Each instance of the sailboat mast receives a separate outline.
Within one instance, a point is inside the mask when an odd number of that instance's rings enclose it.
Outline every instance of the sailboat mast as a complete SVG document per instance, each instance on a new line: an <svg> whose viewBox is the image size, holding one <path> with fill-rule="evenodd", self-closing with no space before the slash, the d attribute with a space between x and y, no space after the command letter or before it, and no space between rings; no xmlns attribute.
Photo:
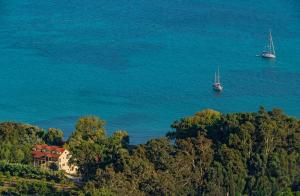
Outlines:
<svg viewBox="0 0 300 196"><path fill-rule="evenodd" d="M219 70L219 66L218 68L217 79L217 83L220 83L220 79Z"/></svg>
<svg viewBox="0 0 300 196"><path fill-rule="evenodd" d="M275 50L273 41L271 31L270 32L270 47L272 54L276 55L275 54Z"/></svg>
<svg viewBox="0 0 300 196"><path fill-rule="evenodd" d="M271 29L269 32L269 47L268 45L269 49L269 53L272 53L272 40Z"/></svg>
<svg viewBox="0 0 300 196"><path fill-rule="evenodd" d="M214 83L217 83L217 76L215 71L215 73L214 77L215 75L214 79Z"/></svg>

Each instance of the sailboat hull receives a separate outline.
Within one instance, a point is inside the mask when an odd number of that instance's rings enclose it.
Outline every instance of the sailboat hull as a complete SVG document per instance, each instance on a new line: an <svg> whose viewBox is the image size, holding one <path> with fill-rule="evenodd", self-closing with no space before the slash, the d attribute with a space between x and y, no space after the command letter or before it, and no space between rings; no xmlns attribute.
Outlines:
<svg viewBox="0 0 300 196"><path fill-rule="evenodd" d="M213 86L213 90L219 92L223 90L223 88L220 83L215 83L211 86Z"/></svg>
<svg viewBox="0 0 300 196"><path fill-rule="evenodd" d="M270 53L263 53L260 55L264 58L276 58L276 56L274 54Z"/></svg>

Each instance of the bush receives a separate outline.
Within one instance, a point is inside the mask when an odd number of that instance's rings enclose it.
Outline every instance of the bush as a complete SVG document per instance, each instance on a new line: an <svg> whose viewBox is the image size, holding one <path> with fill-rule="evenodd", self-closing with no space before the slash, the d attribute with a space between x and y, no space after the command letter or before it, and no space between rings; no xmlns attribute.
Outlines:
<svg viewBox="0 0 300 196"><path fill-rule="evenodd" d="M54 181L58 183L66 180L66 179L63 173L61 172L44 170L28 165L21 164L9 163L6 161L0 161L0 172L4 172L5 176L9 177L12 176L18 176L23 178L38 179L44 179L48 181L54 180Z"/></svg>
<svg viewBox="0 0 300 196"><path fill-rule="evenodd" d="M54 186L43 181L39 181L41 182L26 182L18 183L16 187L17 192L27 194L37 194L37 193L41 195L52 194L56 192L56 190Z"/></svg>

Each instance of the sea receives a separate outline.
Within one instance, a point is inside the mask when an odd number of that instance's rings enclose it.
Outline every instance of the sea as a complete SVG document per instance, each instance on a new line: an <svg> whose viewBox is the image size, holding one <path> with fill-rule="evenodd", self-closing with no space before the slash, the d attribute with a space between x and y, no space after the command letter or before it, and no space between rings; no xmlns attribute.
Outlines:
<svg viewBox="0 0 300 196"><path fill-rule="evenodd" d="M117 130L127 130L132 144L143 143L152 138L160 137L172 130L170 126L174 121L193 114L204 109L209 108L225 113L240 112L256 112L261 105L270 110L274 108L282 108L289 116L300 117L300 0L233 0L227 1L219 0L79 0L0 0L0 122L11 121L33 124L46 129L52 127L63 130L66 138L74 131L76 121L82 116L95 115L106 121L106 128L108 136ZM270 29L272 33L277 57L274 61L257 57L267 44ZM224 90L221 94L213 92L212 85L216 69L220 66L220 74Z"/></svg>

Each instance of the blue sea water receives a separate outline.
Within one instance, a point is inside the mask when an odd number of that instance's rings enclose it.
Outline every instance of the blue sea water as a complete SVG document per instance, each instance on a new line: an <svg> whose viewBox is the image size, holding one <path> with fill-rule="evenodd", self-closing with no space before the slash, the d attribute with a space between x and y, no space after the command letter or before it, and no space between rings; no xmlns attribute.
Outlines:
<svg viewBox="0 0 300 196"><path fill-rule="evenodd" d="M170 124L175 120L206 108L210 108L223 112L257 111L259 106L263 105L268 109L279 107L292 116L300 117L300 0L232 0L228 1L220 0L92 0L85 1L79 0L1 0L0 5L0 120L31 123L45 128L52 127L61 128L67 137L73 131L76 120L81 116L93 114L99 116L107 121L107 131L111 133L119 128L129 131L132 143L144 142L150 138L162 136L170 130ZM272 29L277 55L277 60L268 60L257 57L266 44L269 29ZM224 92L219 95L212 92L211 86L217 65L220 67Z"/></svg>

